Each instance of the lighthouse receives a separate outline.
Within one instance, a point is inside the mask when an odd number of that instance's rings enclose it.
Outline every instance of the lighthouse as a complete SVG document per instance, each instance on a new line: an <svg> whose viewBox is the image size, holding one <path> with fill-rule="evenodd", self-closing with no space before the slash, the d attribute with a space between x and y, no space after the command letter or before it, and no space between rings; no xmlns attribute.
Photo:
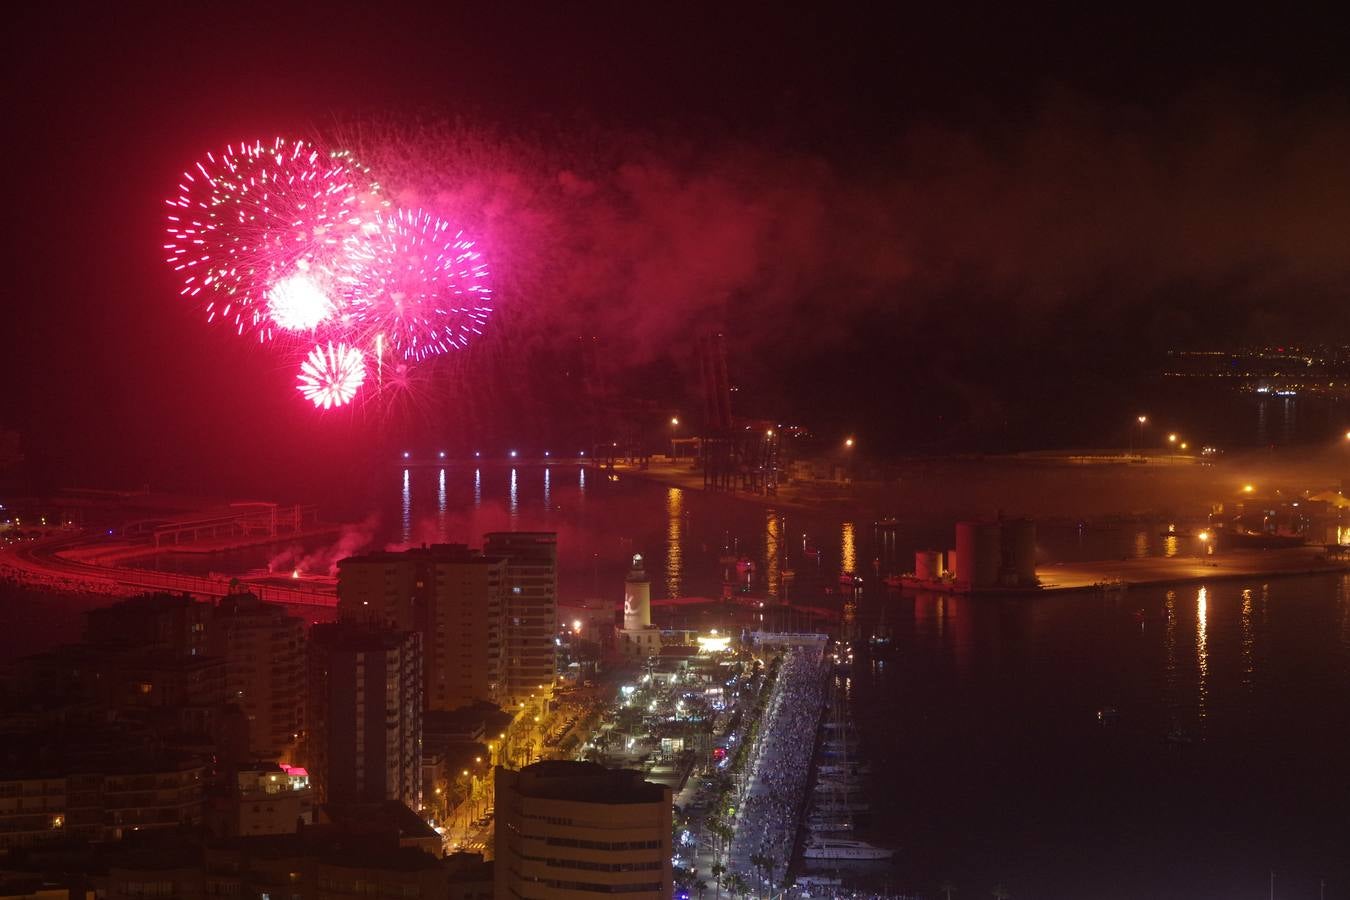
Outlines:
<svg viewBox="0 0 1350 900"><path fill-rule="evenodd" d="M661 631L651 625L650 585L640 553L632 556L632 566L625 580L624 593L622 641L623 649L626 655L638 659L658 655L661 650Z"/></svg>

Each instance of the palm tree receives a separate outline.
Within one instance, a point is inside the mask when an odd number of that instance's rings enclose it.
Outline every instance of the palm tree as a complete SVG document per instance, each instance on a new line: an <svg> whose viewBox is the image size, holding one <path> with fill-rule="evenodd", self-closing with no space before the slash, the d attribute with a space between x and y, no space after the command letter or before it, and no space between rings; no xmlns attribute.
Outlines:
<svg viewBox="0 0 1350 900"><path fill-rule="evenodd" d="M720 900L720 894L723 882L722 876L726 871L726 867L720 863L716 862L712 865L711 869L716 887L716 894L717 900Z"/></svg>
<svg viewBox="0 0 1350 900"><path fill-rule="evenodd" d="M748 857L755 870L757 883L757 887L762 886L764 878L763 870L765 857L761 854L757 853L753 853Z"/></svg>
<svg viewBox="0 0 1350 900"><path fill-rule="evenodd" d="M700 879L695 882L695 886L698 894L699 900L703 900L704 894L708 886L705 880Z"/></svg>

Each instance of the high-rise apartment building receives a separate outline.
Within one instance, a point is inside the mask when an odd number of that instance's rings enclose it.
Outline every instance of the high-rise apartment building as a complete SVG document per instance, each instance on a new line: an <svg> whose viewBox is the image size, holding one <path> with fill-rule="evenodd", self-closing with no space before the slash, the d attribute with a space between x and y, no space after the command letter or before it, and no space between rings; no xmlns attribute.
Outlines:
<svg viewBox="0 0 1350 900"><path fill-rule="evenodd" d="M366 622L419 632L423 637L424 699L427 710L451 710L479 701L501 701L503 642L503 592L508 564L460 544L437 544L400 552L378 552L339 561L339 616L343 621Z"/></svg>
<svg viewBox="0 0 1350 900"><path fill-rule="evenodd" d="M303 727L306 684L304 622L288 614L283 607L265 602L250 593L228 595L220 601L211 623L208 644L210 655L225 659L226 699L242 709L249 721L249 754L259 759L293 761Z"/></svg>
<svg viewBox="0 0 1350 900"><path fill-rule="evenodd" d="M595 763L545 760L518 771L496 768L495 895L499 900L542 900L582 897L599 893L620 894L635 900L663 900L672 896L672 815L671 788L644 781L641 772L607 769Z"/></svg>
<svg viewBox="0 0 1350 900"><path fill-rule="evenodd" d="M342 803L399 800L414 811L421 808L421 775L422 657L421 634L360 623L317 624L311 628L308 655L306 758L309 773L314 779L318 803Z"/></svg>
<svg viewBox="0 0 1350 900"><path fill-rule="evenodd" d="M176 656L198 656L207 654L207 634L214 611L212 603L195 600L191 595L159 593L133 597L105 607L93 609L86 613L86 641L91 644L104 645L116 644L144 651L155 650L170 653Z"/></svg>
<svg viewBox="0 0 1350 900"><path fill-rule="evenodd" d="M495 532L485 535L484 552L487 556L506 560L504 603L504 686L503 695L508 702L514 702L547 689L552 685L556 671L557 596L557 535L553 532Z"/></svg>

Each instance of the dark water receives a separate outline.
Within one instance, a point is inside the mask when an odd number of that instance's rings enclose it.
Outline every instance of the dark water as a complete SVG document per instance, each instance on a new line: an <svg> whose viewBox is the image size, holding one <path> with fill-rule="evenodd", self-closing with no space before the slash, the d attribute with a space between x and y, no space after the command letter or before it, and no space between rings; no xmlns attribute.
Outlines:
<svg viewBox="0 0 1350 900"><path fill-rule="evenodd" d="M892 800L895 813L873 823L875 835L901 848L901 882L929 890L948 877L967 895L985 895L1000 882L1016 897L1267 897L1273 868L1280 897L1318 897L1319 879L1327 879L1327 896L1350 897L1350 583L1339 576L1133 591L1118 600L1080 598L992 601L932 597L880 599L863 607L864 622L883 620L895 636L896 650L860 665L848 686L880 794ZM1119 713L1102 723L1096 712L1110 706ZM1190 743L1167 742L1173 730Z"/></svg>
<svg viewBox="0 0 1350 900"><path fill-rule="evenodd" d="M837 577L843 569L866 574L869 582L850 611L863 634L891 632L894 649L857 666L848 688L877 784L871 837L899 848L898 863L878 877L892 887L931 895L949 878L963 897L988 896L997 883L1017 897L1266 897L1273 868L1279 897L1317 897L1321 877L1330 897L1350 897L1350 586L1340 576L1223 583L1175 590L1137 590L1116 599L1074 597L1008 601L899 596L880 589L874 575L909 569L914 549L950 542L951 521L903 522L891 531L832 515L786 510L565 466L547 468L416 468L383 472L366 507L342 511L363 525L340 547L310 547L159 564L215 568L305 565L317 571L340 551L453 539L477 544L489 529L545 528L559 531L563 602L593 595L618 599L631 553L645 554L655 596L717 596L724 545L756 560L755 593L844 610ZM1195 552L1185 542L1163 538L1159 523L1111 529L1063 527L1039 535L1043 559L1078 559ZM1096 714L1109 706L1119 713L1103 725Z"/></svg>

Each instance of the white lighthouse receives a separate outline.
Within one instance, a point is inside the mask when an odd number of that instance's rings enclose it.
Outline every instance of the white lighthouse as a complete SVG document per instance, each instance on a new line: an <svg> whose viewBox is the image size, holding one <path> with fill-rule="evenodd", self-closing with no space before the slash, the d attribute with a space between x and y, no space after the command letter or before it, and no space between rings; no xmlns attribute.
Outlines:
<svg viewBox="0 0 1350 900"><path fill-rule="evenodd" d="M651 624L650 591L650 583L645 572L642 555L636 553L632 558L632 566L625 580L624 613L624 630L633 631L649 628Z"/></svg>
<svg viewBox="0 0 1350 900"><path fill-rule="evenodd" d="M640 658L659 655L661 648L661 637L659 629L652 627L651 619L650 583L644 568L642 555L636 553L632 558L632 566L625 580L624 611L622 638L623 649L626 655Z"/></svg>

